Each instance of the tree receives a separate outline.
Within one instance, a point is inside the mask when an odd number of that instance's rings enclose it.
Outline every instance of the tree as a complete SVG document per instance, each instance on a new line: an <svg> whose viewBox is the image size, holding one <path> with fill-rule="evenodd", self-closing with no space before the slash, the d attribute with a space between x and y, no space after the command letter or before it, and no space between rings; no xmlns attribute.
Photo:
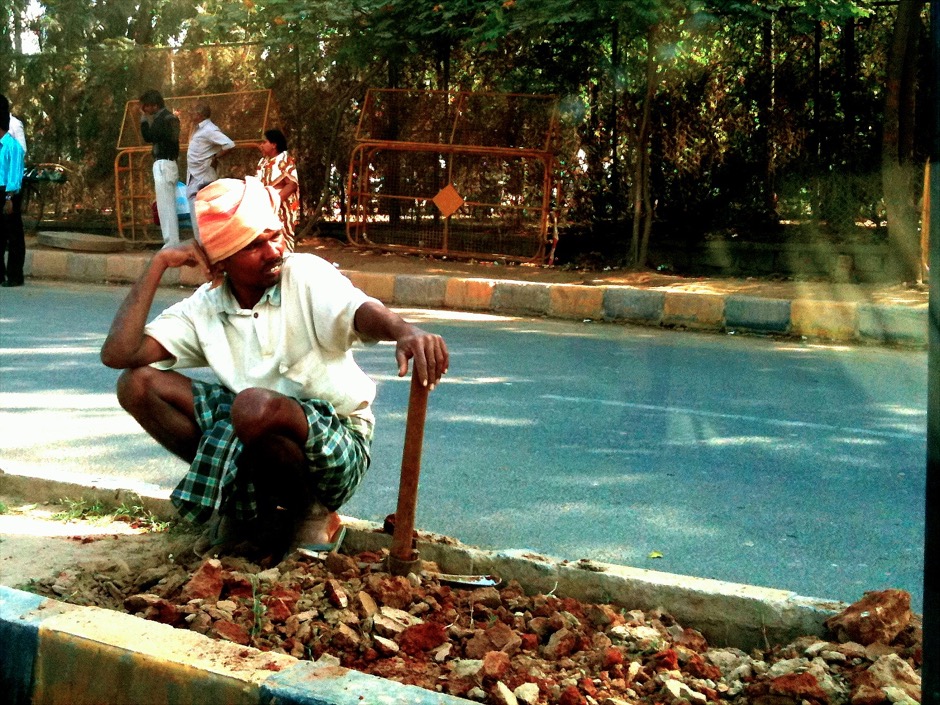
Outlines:
<svg viewBox="0 0 940 705"><path fill-rule="evenodd" d="M884 122L882 146L882 175L885 203L887 212L889 240L904 280L912 281L919 275L920 245L917 224L917 199L920 188L919 178L921 171L915 164L915 102L917 82L917 60L921 28L921 4L915 0L900 0L887 66Z"/></svg>

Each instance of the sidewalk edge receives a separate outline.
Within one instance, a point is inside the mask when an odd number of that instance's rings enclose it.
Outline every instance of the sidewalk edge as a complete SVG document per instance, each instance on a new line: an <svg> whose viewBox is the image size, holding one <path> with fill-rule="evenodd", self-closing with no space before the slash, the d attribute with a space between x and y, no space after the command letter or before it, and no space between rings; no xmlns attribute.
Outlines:
<svg viewBox="0 0 940 705"><path fill-rule="evenodd" d="M928 315L926 307L913 308L839 301L773 299L760 297L690 292L673 292L616 285L579 285L509 280L458 275L373 273L342 269L357 287L389 306L444 308L518 316L539 316L564 320L592 320L708 332L739 332L825 340L922 348L927 346ZM34 278L80 282L126 284L136 280L146 263L145 258L127 253L95 253L51 250L27 250L25 273ZM202 282L198 271L191 267L167 272L161 284L166 287L196 287Z"/></svg>

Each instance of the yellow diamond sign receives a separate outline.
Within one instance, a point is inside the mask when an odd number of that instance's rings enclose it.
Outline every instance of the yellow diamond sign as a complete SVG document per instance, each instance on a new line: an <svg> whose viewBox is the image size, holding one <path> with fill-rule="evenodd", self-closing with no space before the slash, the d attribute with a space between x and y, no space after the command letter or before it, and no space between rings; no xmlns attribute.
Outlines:
<svg viewBox="0 0 940 705"><path fill-rule="evenodd" d="M453 185L449 184L439 191L432 201L438 208L444 217L449 217L459 209L464 204L464 200Z"/></svg>

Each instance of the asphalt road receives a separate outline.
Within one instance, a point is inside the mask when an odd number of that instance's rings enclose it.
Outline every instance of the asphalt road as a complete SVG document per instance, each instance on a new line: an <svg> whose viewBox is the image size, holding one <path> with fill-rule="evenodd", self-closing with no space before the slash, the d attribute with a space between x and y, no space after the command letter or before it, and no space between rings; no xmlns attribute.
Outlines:
<svg viewBox="0 0 940 705"><path fill-rule="evenodd" d="M926 353L875 348L833 346L627 327L406 310L406 316L445 336L452 351L451 373L431 396L425 438L417 527L488 548L522 548L574 560L584 557L663 571L788 589L807 596L854 601L866 590L896 587L910 591L919 610L922 590L926 411ZM173 486L186 468L155 445L116 404L112 387L117 375L99 364L97 352L126 287L32 283L25 288L0 290L0 469L28 474ZM372 470L344 513L379 521L395 509L409 382L396 376L392 347L380 344L357 353L358 361L379 382L378 423ZM160 292L160 308L185 294L182 290Z"/></svg>

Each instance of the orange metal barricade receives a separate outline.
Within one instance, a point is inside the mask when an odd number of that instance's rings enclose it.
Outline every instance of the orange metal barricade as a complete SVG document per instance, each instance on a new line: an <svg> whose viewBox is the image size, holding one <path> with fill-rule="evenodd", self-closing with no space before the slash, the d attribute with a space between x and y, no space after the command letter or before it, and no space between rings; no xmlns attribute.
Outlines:
<svg viewBox="0 0 940 705"><path fill-rule="evenodd" d="M347 235L352 245L443 255L504 258L532 262L551 261L556 238L548 227L557 192L555 145L558 129L557 101L554 96L513 94L394 90L369 90L361 115L347 180Z"/></svg>

